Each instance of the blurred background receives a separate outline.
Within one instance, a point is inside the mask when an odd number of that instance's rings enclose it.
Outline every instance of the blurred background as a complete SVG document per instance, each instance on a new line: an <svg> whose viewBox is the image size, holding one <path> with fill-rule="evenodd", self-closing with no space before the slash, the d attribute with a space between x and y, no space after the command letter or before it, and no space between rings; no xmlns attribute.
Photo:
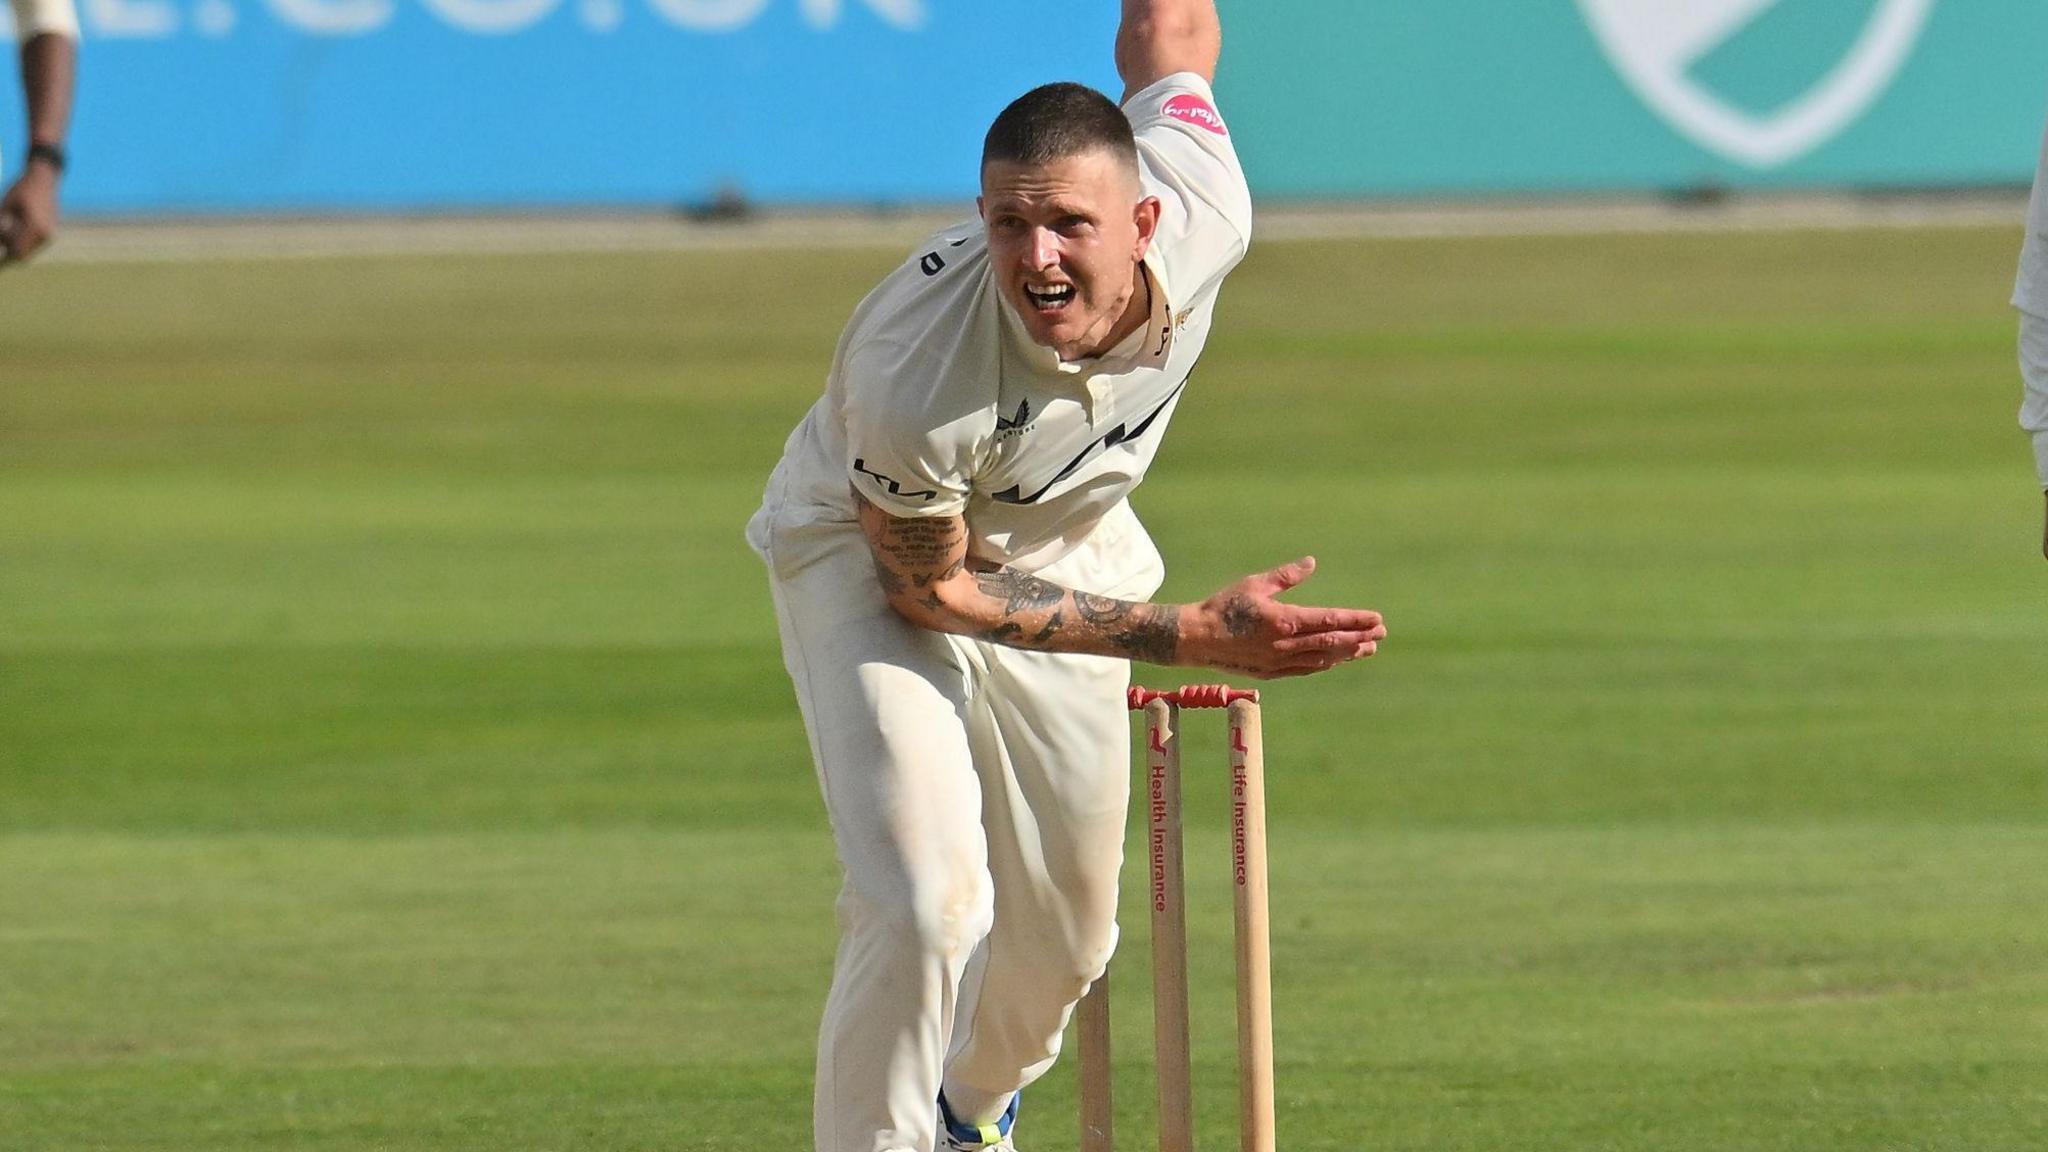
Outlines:
<svg viewBox="0 0 2048 1152"><path fill-rule="evenodd" d="M530 208L698 208L734 200L775 206L924 205L969 198L981 131L1009 98L1050 76L1118 87L1105 50L1117 18L1109 2L1016 8L912 0L83 0L85 59L65 202L77 214L384 212ZM1491 0L1367 0L1279 5L1224 2L1229 45L1218 85L1259 196L1273 201L1804 188L1931 188L2021 184L2030 175L2046 86L2035 50L2048 34L2048 9L2030 0L1592 0L1502 4ZM0 145L17 157L22 147L18 88L0 89Z"/></svg>

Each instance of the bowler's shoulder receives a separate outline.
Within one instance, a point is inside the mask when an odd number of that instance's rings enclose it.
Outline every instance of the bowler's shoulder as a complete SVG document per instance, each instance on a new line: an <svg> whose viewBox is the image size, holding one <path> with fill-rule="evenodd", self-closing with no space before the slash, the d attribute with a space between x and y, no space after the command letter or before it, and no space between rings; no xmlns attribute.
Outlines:
<svg viewBox="0 0 2048 1152"><path fill-rule="evenodd" d="M909 416L916 411L941 420L955 419L969 410L994 405L999 332L983 231L977 220L944 229L923 241L869 293L849 323L839 359L848 390Z"/></svg>
<svg viewBox="0 0 2048 1152"><path fill-rule="evenodd" d="M866 296L848 327L849 339L859 342L884 341L917 343L943 335L978 310L989 285L985 237L978 221L968 221L941 230L918 243Z"/></svg>
<svg viewBox="0 0 2048 1152"><path fill-rule="evenodd" d="M1243 240L1250 238L1252 199L1228 123L1219 109L1211 86L1199 73L1181 72L1165 76L1131 95L1122 105L1137 141L1148 190L1170 204L1176 201L1195 218L1190 224L1221 223Z"/></svg>

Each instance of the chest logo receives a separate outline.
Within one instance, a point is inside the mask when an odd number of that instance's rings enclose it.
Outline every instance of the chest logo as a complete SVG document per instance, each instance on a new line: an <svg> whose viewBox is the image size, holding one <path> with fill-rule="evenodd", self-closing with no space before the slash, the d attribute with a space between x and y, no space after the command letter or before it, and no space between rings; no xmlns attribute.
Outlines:
<svg viewBox="0 0 2048 1152"><path fill-rule="evenodd" d="M1001 442L1019 436L1030 429L1032 414L1028 399L1021 399L1013 417L1005 418L999 411L996 415L996 441Z"/></svg>
<svg viewBox="0 0 2048 1152"><path fill-rule="evenodd" d="M1188 381L1184 378L1163 401L1135 424L1119 424L1085 447L1050 480L1036 491L1025 495L1020 484L992 494L993 500L1014 505L1027 505L1035 503L1047 495L1054 487L1074 474L1085 464L1097 456L1121 445L1137 441L1144 435L1173 402Z"/></svg>

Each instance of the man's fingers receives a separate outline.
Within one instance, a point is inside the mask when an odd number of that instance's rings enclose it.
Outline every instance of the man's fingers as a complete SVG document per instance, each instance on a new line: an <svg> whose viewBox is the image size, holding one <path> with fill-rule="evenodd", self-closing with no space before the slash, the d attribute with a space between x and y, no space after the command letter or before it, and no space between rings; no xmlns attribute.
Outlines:
<svg viewBox="0 0 2048 1152"><path fill-rule="evenodd" d="M1280 579L1279 590L1284 591L1305 582L1315 571L1317 563L1313 555L1306 555L1289 564L1281 566L1275 570Z"/></svg>
<svg viewBox="0 0 2048 1152"><path fill-rule="evenodd" d="M1276 651L1287 653L1333 652L1356 648L1362 645L1373 645L1386 636L1384 626L1368 629L1318 632L1299 635L1275 641L1273 646Z"/></svg>
<svg viewBox="0 0 2048 1152"><path fill-rule="evenodd" d="M1316 562L1313 556L1304 556L1292 562L1278 566L1251 578L1260 593L1267 596L1275 595L1302 584L1315 570Z"/></svg>
<svg viewBox="0 0 2048 1152"><path fill-rule="evenodd" d="M1259 678L1273 678L1305 676L1328 671L1363 656L1354 656L1350 651L1334 656L1306 662L1289 663L1265 674ZM1362 655L1371 655L1368 651Z"/></svg>
<svg viewBox="0 0 2048 1152"><path fill-rule="evenodd" d="M1323 649L1295 654L1284 663L1261 674L1259 678L1288 677L1307 675L1329 670L1352 661L1372 656L1376 652L1377 642L1365 641L1346 645L1333 649Z"/></svg>
<svg viewBox="0 0 2048 1152"><path fill-rule="evenodd" d="M1378 611L1349 609L1283 606L1284 610L1281 620L1282 632L1288 635L1305 635L1314 633L1381 630L1384 634L1383 616Z"/></svg>

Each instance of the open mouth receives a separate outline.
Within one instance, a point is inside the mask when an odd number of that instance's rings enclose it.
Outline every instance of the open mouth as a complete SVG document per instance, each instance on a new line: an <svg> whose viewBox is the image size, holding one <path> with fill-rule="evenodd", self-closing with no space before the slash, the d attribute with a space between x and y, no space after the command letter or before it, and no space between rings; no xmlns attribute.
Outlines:
<svg viewBox="0 0 2048 1152"><path fill-rule="evenodd" d="M1044 313L1054 313L1064 310L1075 298L1075 288L1070 283L1045 287L1024 286L1024 294L1035 310Z"/></svg>

